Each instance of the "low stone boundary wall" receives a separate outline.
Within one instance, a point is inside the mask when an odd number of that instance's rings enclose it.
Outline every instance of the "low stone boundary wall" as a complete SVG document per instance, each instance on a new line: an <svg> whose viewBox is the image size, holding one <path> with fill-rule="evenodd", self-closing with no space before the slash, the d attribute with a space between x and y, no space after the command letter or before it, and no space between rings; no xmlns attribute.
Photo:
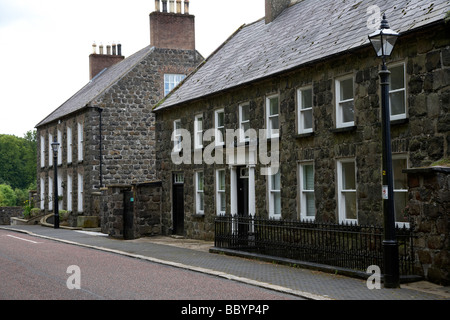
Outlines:
<svg viewBox="0 0 450 320"><path fill-rule="evenodd" d="M120 238L135 239L144 236L160 235L162 231L161 228L161 207L162 187L161 182L157 181L130 185L110 185L103 189L100 201L101 231L113 237ZM131 224L126 232L124 229L127 223Z"/></svg>
<svg viewBox="0 0 450 320"><path fill-rule="evenodd" d="M431 167L425 168L407 169L403 171L408 175L409 201L407 208L411 219L414 224L416 237L414 244L414 248L416 253L417 271L421 273L426 280L439 284L450 285L450 177L450 168L446 167Z"/></svg>
<svg viewBox="0 0 450 320"><path fill-rule="evenodd" d="M21 207L0 207L0 225L10 225L10 221L12 217L21 217L24 209Z"/></svg>

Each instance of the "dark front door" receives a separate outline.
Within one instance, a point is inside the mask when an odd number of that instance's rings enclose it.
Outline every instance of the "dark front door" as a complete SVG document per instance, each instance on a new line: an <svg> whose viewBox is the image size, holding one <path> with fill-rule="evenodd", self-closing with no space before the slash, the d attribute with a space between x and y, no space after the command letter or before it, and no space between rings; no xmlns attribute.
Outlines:
<svg viewBox="0 0 450 320"><path fill-rule="evenodd" d="M248 184L248 169L245 167L239 167L237 172L238 176L237 183L237 189L238 211L238 216L243 217L248 217Z"/></svg>
<svg viewBox="0 0 450 320"><path fill-rule="evenodd" d="M123 238L126 240L131 240L135 238L134 235L133 229L134 219L134 192L132 191L125 191L124 194L124 201L123 224Z"/></svg>
<svg viewBox="0 0 450 320"><path fill-rule="evenodd" d="M248 173L248 169L245 167L238 167L237 174L237 203L238 215L237 224L238 232L238 246L247 246L247 241L249 229L248 220L247 218L249 213L248 208L248 190L249 184Z"/></svg>
<svg viewBox="0 0 450 320"><path fill-rule="evenodd" d="M173 177L173 234L178 235L184 235L184 183L183 185L184 180L182 174L176 173Z"/></svg>

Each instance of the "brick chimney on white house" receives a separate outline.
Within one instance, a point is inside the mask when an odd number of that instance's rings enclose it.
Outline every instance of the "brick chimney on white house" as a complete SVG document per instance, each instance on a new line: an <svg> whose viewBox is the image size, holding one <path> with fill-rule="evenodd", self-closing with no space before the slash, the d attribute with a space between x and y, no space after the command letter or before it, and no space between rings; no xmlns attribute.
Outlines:
<svg viewBox="0 0 450 320"><path fill-rule="evenodd" d="M278 15L291 4L292 0L265 0L265 23L267 24L275 20Z"/></svg>
<svg viewBox="0 0 450 320"><path fill-rule="evenodd" d="M106 50L106 54L104 53L104 49L103 45L99 45L99 53L97 53L97 46L94 42L93 46L93 53L89 57L89 75L91 80L103 70L110 67L115 64L124 60L124 56L122 56L121 44L117 44L113 43L112 46L107 45Z"/></svg>
<svg viewBox="0 0 450 320"><path fill-rule="evenodd" d="M189 14L189 0L155 0L155 11L150 14L150 44L157 48L171 49L188 50L195 50L195 17Z"/></svg>

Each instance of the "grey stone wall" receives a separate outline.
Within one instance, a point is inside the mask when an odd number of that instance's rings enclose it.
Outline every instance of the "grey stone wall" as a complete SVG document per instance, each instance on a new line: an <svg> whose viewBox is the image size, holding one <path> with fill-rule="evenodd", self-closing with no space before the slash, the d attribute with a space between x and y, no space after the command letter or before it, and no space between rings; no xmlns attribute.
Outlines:
<svg viewBox="0 0 450 320"><path fill-rule="evenodd" d="M75 226L79 215L97 216L100 212L97 197L94 193L99 191L104 185L131 184L157 180L155 145L155 117L151 109L164 95L164 73L189 74L204 58L195 51L181 50L155 49L136 65L113 85L100 95L85 108L77 113L64 116L56 123L52 123L38 128L38 174L37 184L38 188L37 195L40 196L40 177L44 177L45 185L45 193L48 194L48 176L53 177L53 166L48 167L48 133L52 133L55 138L58 128L62 131L63 163L57 169L67 187L67 173L72 174L73 184L73 209L69 219L69 225ZM84 131L84 158L82 162L77 162L77 122L83 123ZM78 212L77 193L78 173L82 174L84 179L83 196L83 212ZM72 126L72 163L67 165L67 154L66 150L67 136L67 126ZM40 167L40 134L45 136L46 148L46 164L45 168ZM67 189L64 189L63 200L67 205ZM100 107L103 111L101 115L101 135L100 132ZM46 211L48 207L48 199L44 199Z"/></svg>
<svg viewBox="0 0 450 320"><path fill-rule="evenodd" d="M148 236L159 235L163 233L163 228L161 224L161 211L162 193L161 182L157 181L134 185L135 191L135 198L134 211L136 216L139 236Z"/></svg>
<svg viewBox="0 0 450 320"><path fill-rule="evenodd" d="M132 232L133 234L132 238L138 238L144 236L150 236L162 234L161 217L161 204L162 190L160 181L151 182L133 185L112 185L102 189L102 194L99 198L100 204L101 228L102 232L116 238L124 238L124 192L133 192L132 210L133 220Z"/></svg>
<svg viewBox="0 0 450 320"><path fill-rule="evenodd" d="M196 51L156 49L144 59L116 84L95 101L92 102L92 106L102 108L102 141L103 185L126 184L140 183L157 180L155 145L155 116L150 108L163 98L165 73L187 74L195 68L202 58ZM93 115L90 119L90 130L87 149L91 154L89 158L93 160L91 185L99 185L99 160L100 148L98 131L99 127L98 115Z"/></svg>
<svg viewBox="0 0 450 320"><path fill-rule="evenodd" d="M176 165L171 161L173 121L181 118L182 128L189 130L193 136L195 114L202 113L204 130L214 127L214 110L223 108L225 112L225 129L237 129L239 104L250 102L251 114L250 127L256 129L265 128L265 98L272 94L278 94L280 99L280 130L281 198L283 219L299 219L299 197L297 167L299 162L309 160L314 162L316 221L338 222L336 162L340 159L350 157L355 159L356 164L358 223L379 225L383 224L381 189L382 180L381 171L382 156L380 86L378 72L381 63L374 55L372 48L366 47L357 51L307 66L258 82L165 110L157 112L157 125L158 164L163 184L162 220L164 225L172 226L172 173L183 172L185 177L185 227L187 236L199 238L210 238L214 228L213 223L215 215L215 169L226 168L227 213L230 214L230 171L227 165L198 165L190 164ZM406 74L407 119L391 122L392 149L394 154L403 154L408 157L409 167L425 166L449 155L449 120L450 72L448 26L441 25L401 38L388 64L401 62L405 64ZM350 74L354 77L355 126L345 130L336 130L335 107L335 78ZM296 89L311 84L313 88L313 98L314 134L298 135L296 129ZM199 169L205 170L205 216L196 216L194 208L194 172ZM256 165L256 216L268 217L266 177L259 175L260 165Z"/></svg>
<svg viewBox="0 0 450 320"><path fill-rule="evenodd" d="M10 225L10 218L13 217L21 217L23 212L23 208L21 207L0 207L0 225Z"/></svg>
<svg viewBox="0 0 450 320"><path fill-rule="evenodd" d="M409 196L409 202L407 207L407 211L411 218L415 226L416 238L414 242L414 246L417 259L417 267L419 274L421 274L428 280L439 284L450 285L450 214L449 210L450 206L450 168L436 167L429 167L405 170L408 174Z"/></svg>
<svg viewBox="0 0 450 320"><path fill-rule="evenodd" d="M55 183L54 174L54 166L57 165L59 178L62 180L63 190L62 199L63 205L59 210L67 210L68 196L67 197L68 175L72 175L72 210L69 216L68 221L69 226L76 227L77 223L77 217L85 214L90 211L91 196L90 192L93 187L89 183L91 175L93 175L92 162L89 156L89 150L86 146L86 143L83 144L83 160L78 162L78 145L77 140L78 130L77 123L82 124L84 129L84 141L86 141L89 131L89 123L86 121L98 112L94 109L85 108L74 114L62 118L56 123L51 123L37 128L37 189L35 199L35 206L39 209L42 200L44 203L44 212L49 212L48 207L49 200L48 196L49 192L49 176ZM49 154L49 134L53 134L53 138L57 138L58 129L61 132L62 140L60 152L62 156L62 164L57 164L49 165L49 157L53 158L53 154ZM82 212L78 212L78 199L77 195L78 179L78 174L83 175L83 193L84 199ZM67 141L67 130L68 126L72 129L72 162L68 164ZM41 168L41 138L41 134L44 138L45 142L45 166ZM44 181L45 198L41 200L41 187L40 180L42 177Z"/></svg>
<svg viewBox="0 0 450 320"><path fill-rule="evenodd" d="M123 238L123 226L124 204L124 192L131 190L131 186L123 185L116 185L114 186L110 186L102 190L102 203L101 208L102 212L101 217L101 231L106 234L112 237L117 238Z"/></svg>

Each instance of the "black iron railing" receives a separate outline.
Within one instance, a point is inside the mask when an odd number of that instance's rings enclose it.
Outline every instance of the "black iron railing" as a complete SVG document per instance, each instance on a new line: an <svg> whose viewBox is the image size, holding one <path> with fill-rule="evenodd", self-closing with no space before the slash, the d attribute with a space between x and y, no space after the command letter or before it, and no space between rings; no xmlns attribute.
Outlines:
<svg viewBox="0 0 450 320"><path fill-rule="evenodd" d="M347 224L322 223L306 221L273 220L256 217L220 216L215 219L215 246L219 248L230 249L298 260L362 271L366 271L369 266L374 265L379 266L383 271L383 228L375 226L366 226ZM396 233L399 246L399 255L400 275L413 275L414 256L412 239L413 235L412 229L402 228L397 228Z"/></svg>

